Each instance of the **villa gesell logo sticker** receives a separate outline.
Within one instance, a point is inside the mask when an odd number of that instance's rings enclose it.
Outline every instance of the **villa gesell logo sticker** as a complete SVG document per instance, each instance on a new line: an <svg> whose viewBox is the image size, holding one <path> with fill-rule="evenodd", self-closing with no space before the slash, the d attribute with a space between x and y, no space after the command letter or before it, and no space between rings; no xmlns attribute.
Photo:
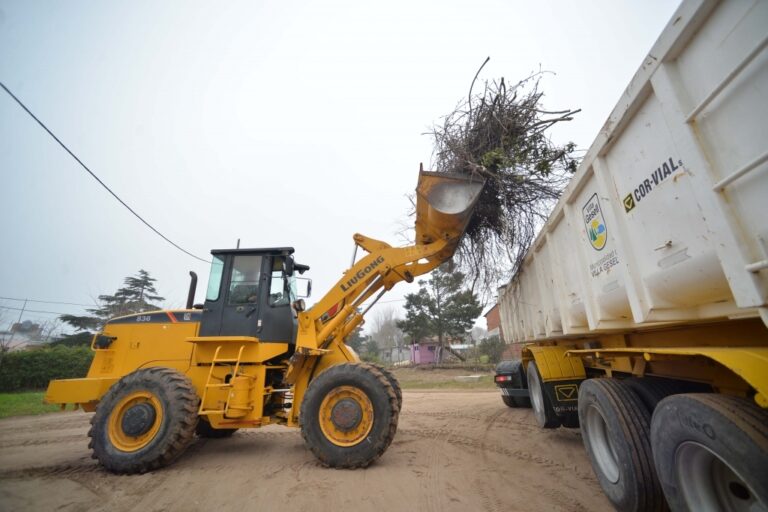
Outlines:
<svg viewBox="0 0 768 512"><path fill-rule="evenodd" d="M582 210L584 220L586 228L586 232L590 243L594 249L599 251L604 248L607 242L607 228L596 192L591 197Z"/></svg>

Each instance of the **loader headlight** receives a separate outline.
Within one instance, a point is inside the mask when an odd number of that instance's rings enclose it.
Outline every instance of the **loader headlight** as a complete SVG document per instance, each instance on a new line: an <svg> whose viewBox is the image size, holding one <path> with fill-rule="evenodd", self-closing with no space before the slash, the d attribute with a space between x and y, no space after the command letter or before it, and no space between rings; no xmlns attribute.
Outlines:
<svg viewBox="0 0 768 512"><path fill-rule="evenodd" d="M306 309L306 305L304 300L302 299L297 299L299 300L294 301L292 305L293 309L297 312L301 312L305 310Z"/></svg>

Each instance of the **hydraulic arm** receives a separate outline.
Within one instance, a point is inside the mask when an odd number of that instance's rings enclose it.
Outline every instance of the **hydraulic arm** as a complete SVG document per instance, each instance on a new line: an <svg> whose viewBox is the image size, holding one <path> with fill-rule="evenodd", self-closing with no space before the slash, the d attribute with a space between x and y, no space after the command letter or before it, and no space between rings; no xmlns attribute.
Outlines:
<svg viewBox="0 0 768 512"><path fill-rule="evenodd" d="M294 404L301 403L301 392L306 386L302 379L310 379L312 374L336 362L329 358L319 361L318 357L332 351L343 355L348 362L358 360L344 343L344 339L364 322L364 315L377 300L401 281L412 282L414 278L432 270L451 257L462 237L484 184L482 179L456 175L420 171L416 195L415 243L404 247L393 247L385 242L358 234L353 235L354 243L368 253L353 265L311 310L298 312L298 332L295 352L286 376L286 382L295 385L297 395ZM295 406L288 423L293 423L299 416ZM361 311L363 304L374 296L374 301Z"/></svg>

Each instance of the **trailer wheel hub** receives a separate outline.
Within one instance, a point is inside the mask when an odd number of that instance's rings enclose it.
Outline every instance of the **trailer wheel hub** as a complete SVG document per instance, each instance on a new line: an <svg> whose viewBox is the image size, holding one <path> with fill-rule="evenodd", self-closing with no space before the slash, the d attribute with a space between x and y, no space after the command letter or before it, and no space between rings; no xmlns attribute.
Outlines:
<svg viewBox="0 0 768 512"><path fill-rule="evenodd" d="M331 418L335 426L340 430L347 432L353 429L359 425L362 419L362 410L360 406L355 400L348 398L344 398L337 403L333 408L331 414Z"/></svg>
<svg viewBox="0 0 768 512"><path fill-rule="evenodd" d="M144 434L150 430L154 423L156 418L156 414L155 409L148 403L145 402L134 405L126 410L122 418L121 427L124 433L132 437L137 437Z"/></svg>

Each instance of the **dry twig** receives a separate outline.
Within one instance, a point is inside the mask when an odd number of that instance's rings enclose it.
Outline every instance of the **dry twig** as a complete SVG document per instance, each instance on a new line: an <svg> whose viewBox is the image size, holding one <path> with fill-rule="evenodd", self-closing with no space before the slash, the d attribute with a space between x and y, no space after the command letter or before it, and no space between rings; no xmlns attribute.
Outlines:
<svg viewBox="0 0 768 512"><path fill-rule="evenodd" d="M558 147L547 137L547 131L558 123L571 120L579 110L547 110L541 107L542 92L538 89L542 72L538 72L508 88L504 80L486 81L482 93L472 93L477 76L473 80L468 97L431 132L434 138L433 168L438 172L484 176L487 183L468 227L466 235L454 258L460 270L465 273L476 291L488 298L495 292L495 288L510 278L516 271L540 228L578 164L573 142Z"/></svg>

